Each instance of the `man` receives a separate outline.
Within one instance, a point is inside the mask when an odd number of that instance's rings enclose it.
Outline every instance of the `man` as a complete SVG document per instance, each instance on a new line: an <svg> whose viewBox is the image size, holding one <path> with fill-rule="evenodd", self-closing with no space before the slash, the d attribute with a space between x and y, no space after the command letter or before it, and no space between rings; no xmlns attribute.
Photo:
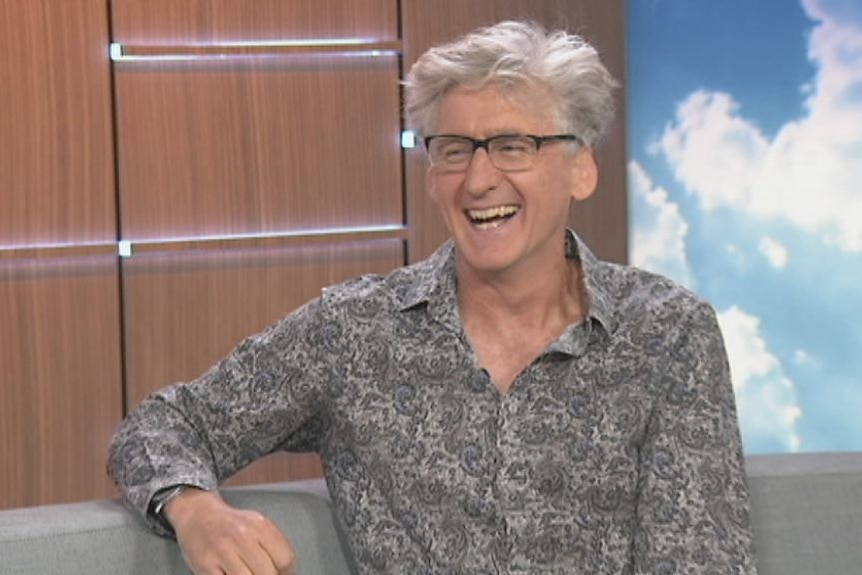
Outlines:
<svg viewBox="0 0 862 575"><path fill-rule="evenodd" d="M754 574L743 460L726 357L713 310L695 296L663 278L639 270L598 261L566 225L569 203L591 196L598 180L592 148L611 120L613 81L592 47L576 36L506 21L425 53L405 81L407 120L424 139L428 153L427 188L441 210L453 238L427 260L382 277L368 276L331 288L266 331L241 343L231 355L195 382L170 387L145 400L127 419L112 445L109 468L128 500L157 531L174 533L194 573L289 573L295 560L288 540L261 515L228 507L216 491L218 483L258 457L278 449L319 451L338 516L362 573L425 573Z"/></svg>

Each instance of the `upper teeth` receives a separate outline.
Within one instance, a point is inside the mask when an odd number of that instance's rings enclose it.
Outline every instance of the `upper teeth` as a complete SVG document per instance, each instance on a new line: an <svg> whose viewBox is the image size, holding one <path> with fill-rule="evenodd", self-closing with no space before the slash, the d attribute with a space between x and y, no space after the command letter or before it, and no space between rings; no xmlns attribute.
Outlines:
<svg viewBox="0 0 862 575"><path fill-rule="evenodd" d="M478 220L486 220L508 216L512 215L517 212L517 207L513 206L499 206L491 208L478 210L468 210L468 214L471 219Z"/></svg>

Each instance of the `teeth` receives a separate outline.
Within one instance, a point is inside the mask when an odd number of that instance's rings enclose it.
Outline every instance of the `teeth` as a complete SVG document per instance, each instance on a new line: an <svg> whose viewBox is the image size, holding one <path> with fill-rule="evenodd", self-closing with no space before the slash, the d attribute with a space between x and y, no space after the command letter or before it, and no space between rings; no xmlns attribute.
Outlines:
<svg viewBox="0 0 862 575"><path fill-rule="evenodd" d="M479 210L468 210L467 213L470 218L475 221L485 221L507 217L513 215L518 211L517 207L509 205L510 206L500 206Z"/></svg>

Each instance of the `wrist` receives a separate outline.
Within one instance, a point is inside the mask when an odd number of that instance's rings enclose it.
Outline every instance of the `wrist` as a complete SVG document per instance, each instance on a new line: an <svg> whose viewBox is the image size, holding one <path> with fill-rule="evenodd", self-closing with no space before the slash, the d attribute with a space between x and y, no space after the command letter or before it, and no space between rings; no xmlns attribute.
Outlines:
<svg viewBox="0 0 862 575"><path fill-rule="evenodd" d="M223 501L218 493L191 486L184 486L185 488L177 492L168 500L164 502L161 515L163 521L170 526L173 531L176 531L183 525L187 518L193 518L196 512L206 506L210 506L214 503Z"/></svg>
<svg viewBox="0 0 862 575"><path fill-rule="evenodd" d="M156 492L151 501L151 511L159 520L166 521L164 513L167 505L171 500L180 495L189 487L186 485L178 485L162 489Z"/></svg>
<svg viewBox="0 0 862 575"><path fill-rule="evenodd" d="M183 484L166 487L159 490L152 496L149 506L149 512L164 529L173 532L172 526L165 515L165 511L168 503L183 493L189 486Z"/></svg>

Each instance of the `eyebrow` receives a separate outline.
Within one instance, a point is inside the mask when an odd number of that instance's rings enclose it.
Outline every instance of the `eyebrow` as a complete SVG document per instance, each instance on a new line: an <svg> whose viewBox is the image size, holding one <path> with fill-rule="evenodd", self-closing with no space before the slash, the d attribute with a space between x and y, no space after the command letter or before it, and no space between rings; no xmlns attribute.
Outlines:
<svg viewBox="0 0 862 575"><path fill-rule="evenodd" d="M526 131L512 130L503 130L499 131L490 132L489 135L482 137L473 136L462 133L452 132L443 132L435 135L456 136L464 137L479 140L487 140L493 138L504 136L522 136L527 135L531 132Z"/></svg>

